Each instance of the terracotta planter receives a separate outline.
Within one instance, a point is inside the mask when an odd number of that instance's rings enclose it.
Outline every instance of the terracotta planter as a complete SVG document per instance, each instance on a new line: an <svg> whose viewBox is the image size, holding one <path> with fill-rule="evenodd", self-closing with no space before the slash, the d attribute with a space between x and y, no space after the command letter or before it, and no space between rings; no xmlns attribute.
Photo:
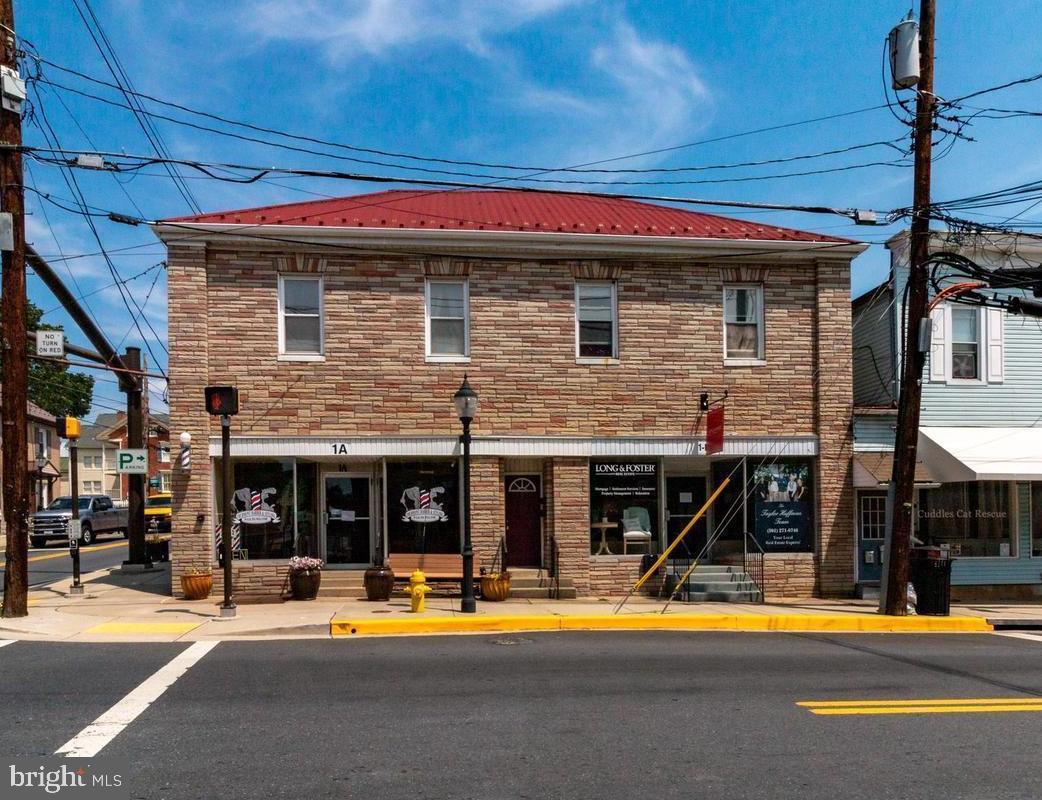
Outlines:
<svg viewBox="0 0 1042 800"><path fill-rule="evenodd" d="M364 584L367 600L372 601L385 601L389 600L393 589L395 576L389 566L371 566L364 572Z"/></svg>
<svg viewBox="0 0 1042 800"><path fill-rule="evenodd" d="M212 574L206 574L202 575L182 575L180 579L183 593L186 600L202 600L208 598L213 588L213 578Z"/></svg>
<svg viewBox="0 0 1042 800"><path fill-rule="evenodd" d="M482 598L487 601L491 601L496 602L506 600L509 594L510 586L510 572L504 572L481 576L480 581Z"/></svg>
<svg viewBox="0 0 1042 800"><path fill-rule="evenodd" d="M321 570L310 570L312 571L292 572L289 574L292 596L294 600L314 600L319 590L321 579Z"/></svg>

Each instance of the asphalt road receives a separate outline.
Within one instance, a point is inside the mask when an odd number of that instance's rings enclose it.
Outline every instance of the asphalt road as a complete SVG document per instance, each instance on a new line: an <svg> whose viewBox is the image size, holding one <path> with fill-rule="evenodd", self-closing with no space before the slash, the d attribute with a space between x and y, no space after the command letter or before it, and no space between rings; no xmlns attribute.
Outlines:
<svg viewBox="0 0 1042 800"><path fill-rule="evenodd" d="M67 543L63 541L53 540L45 548L30 548L29 553L29 583L31 587L44 585L70 577L72 573L72 562ZM118 566L128 557L127 542L120 536L111 536L105 535L91 545L81 548L81 575L95 570ZM4 560L0 552L0 577L4 570Z"/></svg>
<svg viewBox="0 0 1042 800"><path fill-rule="evenodd" d="M208 644L86 645L19 642L0 648L0 768L5 757L39 757L52 753L80 732L134 689L148 695L148 676L179 654L199 658L95 755L128 761L131 796L146 798L592 798L746 798L999 799L1039 797L1042 709L1024 712L814 715L801 701L1015 698L1018 702L1042 700L1042 637L1030 640L991 635L836 635L641 633L581 633L221 643L207 651Z"/></svg>

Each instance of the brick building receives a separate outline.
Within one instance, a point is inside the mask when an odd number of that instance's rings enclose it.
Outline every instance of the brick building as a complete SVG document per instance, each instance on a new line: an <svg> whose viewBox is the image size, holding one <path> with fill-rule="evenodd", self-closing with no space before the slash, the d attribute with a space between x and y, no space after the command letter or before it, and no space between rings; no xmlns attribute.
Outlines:
<svg viewBox="0 0 1042 800"><path fill-rule="evenodd" d="M489 566L502 539L510 566L547 568L552 548L559 554L560 575L582 595L623 593L637 575L642 551L661 552L725 477L732 481L685 546L696 552L711 541L711 558L731 563L763 546L763 582L768 595L850 595L854 581L851 486L851 370L849 268L863 245L831 237L621 199L508 191L392 191L369 195L197 216L163 222L155 230L169 250L170 432L193 436L193 470L174 469L174 588L183 569L214 565L216 508L213 457L219 454L219 425L204 412L203 387L233 383L241 394L232 434L237 592L279 592L291 554L316 553L334 567L360 568L390 552L459 552L461 498L454 393L466 373L482 404L473 426L472 523L477 565ZM715 402L727 393L724 452L707 456L701 393Z"/></svg>

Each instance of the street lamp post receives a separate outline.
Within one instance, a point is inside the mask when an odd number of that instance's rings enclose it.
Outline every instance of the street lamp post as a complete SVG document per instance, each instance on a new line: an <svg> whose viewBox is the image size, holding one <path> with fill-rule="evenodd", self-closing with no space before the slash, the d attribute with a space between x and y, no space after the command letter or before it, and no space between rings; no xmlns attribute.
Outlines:
<svg viewBox="0 0 1042 800"><path fill-rule="evenodd" d="M478 410L478 395L470 386L465 375L462 384L454 396L454 402L458 416L462 424L463 432L460 438L463 462L464 522L464 534L462 560L462 590L461 613L474 613L476 609L474 590L474 558L471 535L470 468L470 446L471 442L470 425Z"/></svg>

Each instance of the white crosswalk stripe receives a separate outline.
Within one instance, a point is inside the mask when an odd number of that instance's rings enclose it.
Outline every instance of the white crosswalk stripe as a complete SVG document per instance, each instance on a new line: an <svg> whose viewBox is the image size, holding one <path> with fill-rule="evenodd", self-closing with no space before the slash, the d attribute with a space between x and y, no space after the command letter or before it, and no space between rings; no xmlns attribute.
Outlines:
<svg viewBox="0 0 1042 800"><path fill-rule="evenodd" d="M218 641L201 641L193 644L153 674L55 752L68 757L93 757L142 713L188 670L219 643Z"/></svg>
<svg viewBox="0 0 1042 800"><path fill-rule="evenodd" d="M0 639L0 648L15 643L16 640L12 640Z"/></svg>
<svg viewBox="0 0 1042 800"><path fill-rule="evenodd" d="M1037 632L1017 631L994 631L995 635L1011 638L1017 638L1042 644L1042 631Z"/></svg>

